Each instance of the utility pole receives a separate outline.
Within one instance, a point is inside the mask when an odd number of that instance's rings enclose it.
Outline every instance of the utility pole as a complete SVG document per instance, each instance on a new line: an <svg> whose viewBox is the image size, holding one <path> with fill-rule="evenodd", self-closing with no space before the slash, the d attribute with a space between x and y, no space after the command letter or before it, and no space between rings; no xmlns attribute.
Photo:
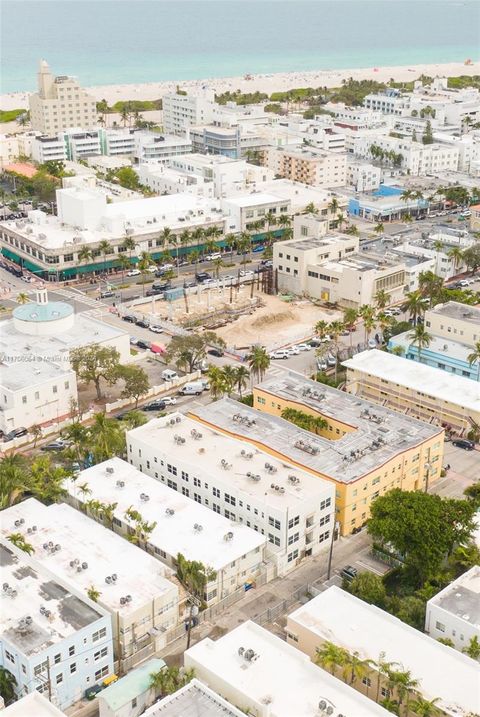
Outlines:
<svg viewBox="0 0 480 717"><path fill-rule="evenodd" d="M334 526L332 532L332 537L330 545L328 562L327 575L327 582L330 578L331 574L331 569L333 553L333 548L335 537L335 531L339 530L340 524L338 521L334 521Z"/></svg>
<svg viewBox="0 0 480 717"><path fill-rule="evenodd" d="M47 658L47 678L48 694L48 698L51 703L52 700L52 688L51 684L50 663L50 659L48 655Z"/></svg>

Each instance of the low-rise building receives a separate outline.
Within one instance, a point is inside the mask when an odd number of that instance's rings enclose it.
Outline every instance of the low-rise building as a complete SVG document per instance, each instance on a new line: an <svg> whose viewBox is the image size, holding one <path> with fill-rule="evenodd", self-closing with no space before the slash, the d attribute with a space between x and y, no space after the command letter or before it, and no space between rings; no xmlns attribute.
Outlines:
<svg viewBox="0 0 480 717"><path fill-rule="evenodd" d="M65 713L59 709L46 698L36 690L26 695L12 704L3 711L2 717L66 717Z"/></svg>
<svg viewBox="0 0 480 717"><path fill-rule="evenodd" d="M270 147L265 150L265 165L274 171L276 175L295 181L310 185L328 187L337 187L344 186L346 182L346 154L315 149L310 146L294 146Z"/></svg>
<svg viewBox="0 0 480 717"><path fill-rule="evenodd" d="M363 101L363 106L367 109L384 114L403 115L409 106L409 96L397 89L393 88L388 88L380 93L371 93L366 95Z"/></svg>
<svg viewBox="0 0 480 717"><path fill-rule="evenodd" d="M146 662L132 670L98 694L99 717L138 717L146 712L155 700L155 692L150 683L151 674L156 673L167 667L165 662L159 658L151 658Z"/></svg>
<svg viewBox="0 0 480 717"><path fill-rule="evenodd" d="M277 458L336 484L336 520L340 523L341 533L345 536L365 524L370 512L370 505L376 497L393 488L408 490L423 489L427 480L431 483L440 477L443 454L443 429L427 424L358 398L353 398L346 393L308 379L292 371L266 380L253 388L254 408L249 408L230 399L223 399L203 407L192 407L189 414L209 427L248 442ZM280 417L287 407L324 420L326 425L316 434L302 429Z"/></svg>
<svg viewBox="0 0 480 717"><path fill-rule="evenodd" d="M147 162L162 163L166 163L173 157L182 156L192 151L192 143L188 138L171 135L162 135L154 132L142 131L134 132L134 156L137 163Z"/></svg>
<svg viewBox="0 0 480 717"><path fill-rule="evenodd" d="M349 158L347 161L346 172L346 184L353 187L356 192L367 192L377 190L381 184L382 171L380 167L365 161L357 161Z"/></svg>
<svg viewBox="0 0 480 717"><path fill-rule="evenodd" d="M226 228L228 232L233 232L237 233L248 231L258 221L266 222L266 216L271 213L277 217L290 213L290 202L273 194L258 192L250 192L252 193L231 196L221 200L221 204L225 217Z"/></svg>
<svg viewBox="0 0 480 717"><path fill-rule="evenodd" d="M430 423L436 423L459 434L468 431L476 424L480 425L480 386L475 387L469 379L456 375L451 375L437 368L414 362L388 352L370 350L362 352L343 362L347 370L346 389L349 393L388 407L394 410Z"/></svg>
<svg viewBox="0 0 480 717"><path fill-rule="evenodd" d="M349 197L348 202L348 215L355 216L374 222L383 222L401 219L404 215L418 215L426 212L428 205L427 200L414 198L408 199L402 198L403 188L383 184L375 192L359 193Z"/></svg>
<svg viewBox="0 0 480 717"><path fill-rule="evenodd" d="M31 498L4 510L0 534L6 537L13 532L21 532L34 549L35 559L61 581L82 594L95 597L95 602L111 615L115 654L122 671L151 653L165 646L167 632L178 625L179 605L179 590L172 571L136 546L125 541L113 532L65 503L55 504L47 507L35 499ZM110 516L110 506L87 501L86 511L94 517ZM103 517L105 525L112 525L112 517ZM77 484L73 481L73 490L77 492Z"/></svg>
<svg viewBox="0 0 480 717"><path fill-rule="evenodd" d="M249 127L242 124L231 125L203 124L189 127L187 131L187 137L192 143L193 151L206 154L221 155L234 159L238 159L248 156L249 152L257 151L264 147L267 143L260 132L255 126Z"/></svg>
<svg viewBox="0 0 480 717"><path fill-rule="evenodd" d="M470 220L470 229L474 232L480 231L480 204L470 206L471 215Z"/></svg>
<svg viewBox="0 0 480 717"><path fill-rule="evenodd" d="M166 697L145 711L144 717L179 717L193 715L200 717L244 717L244 712L228 702L218 694L195 678L185 686L171 695Z"/></svg>
<svg viewBox="0 0 480 717"><path fill-rule="evenodd" d="M396 165L413 176L423 176L445 171L457 171L459 163L459 148L455 145L449 145L438 142L427 144L404 137L400 138L381 133L373 136L361 134L353 143L353 155L367 159L373 158L372 147L378 148L384 152L394 152L398 159Z"/></svg>
<svg viewBox="0 0 480 717"><path fill-rule="evenodd" d="M476 360L470 364L469 357L473 353L471 348L463 343L430 334L428 345L419 347L414 338L412 331L408 331L389 338L388 350L398 352L407 359L424 364L442 371L479 382L480 378L480 363Z"/></svg>
<svg viewBox="0 0 480 717"><path fill-rule="evenodd" d="M388 712L313 663L297 649L252 621L247 621L215 641L207 638L196 644L184 653L185 667L194 669L196 676L228 700L256 717L320 717L348 715L363 717L387 716Z"/></svg>
<svg viewBox="0 0 480 717"><path fill-rule="evenodd" d="M425 625L425 632L435 639L448 639L453 643L456 649L462 652L468 648L471 641L480 641L480 566L474 566L451 583L427 602Z"/></svg>
<svg viewBox="0 0 480 717"><path fill-rule="evenodd" d="M420 682L416 690L427 700L435 700L435 708L443 715L450 717L466 717L480 710L480 693L478 688L480 677L480 667L476 661L440 643L377 607L364 601L333 585L288 616L286 628L287 641L313 659L318 648L328 641L333 643L364 660L370 660L370 669L364 677L355 681L355 688L369 695L369 689L379 681L381 699L389 697L392 693L387 678L376 670L376 663L380 659L387 664L392 663ZM371 689L372 707L375 692Z"/></svg>
<svg viewBox="0 0 480 717"><path fill-rule="evenodd" d="M64 709L80 699L87 688L102 683L103 679L113 673L113 654L111 621L108 613L89 599L60 580L48 569L6 540L0 538L0 558L3 586L1 594L0 629L0 664L13 675L16 681L16 693L20 697L28 693L37 691L49 697L59 708ZM12 532L18 533L18 527L14 525Z"/></svg>
<svg viewBox="0 0 480 717"><path fill-rule="evenodd" d="M82 471L77 484L85 483L90 491L87 498L71 481L67 486L69 494L77 505L83 505L92 499L115 505L113 512L113 528L126 536L135 534L135 521L128 518L129 511L136 511L154 528L140 542L146 550L171 568L175 568L177 557L180 553L188 560L196 560L217 572L207 586L204 597L206 603L211 605L237 590L252 584L259 575L265 573L264 556L266 537L246 526L230 520L203 506L187 495L185 482L177 471L169 471L169 465L160 466L168 475L165 486L159 479L151 478L123 460L115 458Z"/></svg>
<svg viewBox="0 0 480 717"><path fill-rule="evenodd" d="M439 304L425 312L424 324L429 333L435 336L449 340L453 339L473 349L480 340L480 307L468 305L450 300L450 302Z"/></svg>
<svg viewBox="0 0 480 717"><path fill-rule="evenodd" d="M315 478L306 472L273 458L265 452L254 449L247 443L212 430L185 416L176 413L151 421L127 433L128 460L140 470L164 483L172 482L174 475L182 493L232 521L242 523L267 537L267 554L276 566L277 574L285 574L295 565L297 557L315 555L328 544L334 522L335 494L333 484Z"/></svg>

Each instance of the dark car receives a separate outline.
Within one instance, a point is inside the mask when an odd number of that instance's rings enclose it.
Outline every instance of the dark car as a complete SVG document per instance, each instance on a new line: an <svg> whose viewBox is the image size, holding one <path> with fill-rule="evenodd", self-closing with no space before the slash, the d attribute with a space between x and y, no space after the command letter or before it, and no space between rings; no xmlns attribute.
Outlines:
<svg viewBox="0 0 480 717"><path fill-rule="evenodd" d="M200 272L195 275L197 282L201 283L207 280L212 278L210 274L206 272Z"/></svg>
<svg viewBox="0 0 480 717"><path fill-rule="evenodd" d="M123 315L122 318L125 321L131 323L136 323L137 319L134 315Z"/></svg>
<svg viewBox="0 0 480 717"><path fill-rule="evenodd" d="M150 289L146 291L146 295L147 297L163 295L164 293L164 291L156 289Z"/></svg>
<svg viewBox="0 0 480 717"><path fill-rule="evenodd" d="M342 570L341 573L341 577L348 581L351 581L357 576L358 572L356 568L350 565L346 565Z"/></svg>
<svg viewBox="0 0 480 717"><path fill-rule="evenodd" d="M224 355L224 351L222 349L215 347L209 350L208 349L208 354L217 357L221 357Z"/></svg>
<svg viewBox="0 0 480 717"><path fill-rule="evenodd" d="M166 274L168 270L164 269L157 269L159 270L155 271L155 277L160 278L161 278Z"/></svg>
<svg viewBox="0 0 480 717"><path fill-rule="evenodd" d="M468 451L474 450L475 446L474 442L466 439L457 439L452 441L452 444L457 447L459 447L465 450L470 450Z"/></svg>
<svg viewBox="0 0 480 717"><path fill-rule="evenodd" d="M62 450L66 448L70 445L70 442L62 439L58 439L41 447L41 451L53 451Z"/></svg>
<svg viewBox="0 0 480 717"><path fill-rule="evenodd" d="M136 344L137 347L143 349L147 350L150 349L151 345L150 342L142 340L138 340Z"/></svg>
<svg viewBox="0 0 480 717"><path fill-rule="evenodd" d="M192 288L196 286L197 284L197 282L195 281L190 281L188 282L184 282L183 287L186 288Z"/></svg>
<svg viewBox="0 0 480 717"><path fill-rule="evenodd" d="M147 411L151 411L164 410L166 406L165 402L161 400L156 400L147 404L142 407L142 410Z"/></svg>
<svg viewBox="0 0 480 717"><path fill-rule="evenodd" d="M137 319L135 322L137 326L147 329L149 328L150 324L147 320L141 319Z"/></svg>
<svg viewBox="0 0 480 717"><path fill-rule="evenodd" d="M98 693L102 691L102 686L98 685L93 685L85 690L84 695L85 699L90 700L88 701L94 700Z"/></svg>
<svg viewBox="0 0 480 717"><path fill-rule="evenodd" d="M261 264L261 266L271 267L273 266L273 262L274 261L266 259L268 260L262 260L260 264Z"/></svg>
<svg viewBox="0 0 480 717"><path fill-rule="evenodd" d="M157 291L162 292L167 290L171 288L171 283L169 282L163 282L161 283L153 283L151 289Z"/></svg>
<svg viewBox="0 0 480 717"><path fill-rule="evenodd" d="M22 436L27 435L28 431L25 427L19 427L21 428L14 429L5 435L4 440L6 442L10 441Z"/></svg>

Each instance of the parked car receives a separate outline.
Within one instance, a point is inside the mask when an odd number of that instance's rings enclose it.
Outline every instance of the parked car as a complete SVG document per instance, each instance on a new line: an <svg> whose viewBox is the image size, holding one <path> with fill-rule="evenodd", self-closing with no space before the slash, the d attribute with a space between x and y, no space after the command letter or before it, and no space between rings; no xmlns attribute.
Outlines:
<svg viewBox="0 0 480 717"><path fill-rule="evenodd" d="M350 582L351 581L357 576L358 572L356 568L350 565L346 565L341 571L341 577Z"/></svg>
<svg viewBox="0 0 480 717"><path fill-rule="evenodd" d="M459 447L465 450L470 450L468 451L474 450L475 446L474 442L466 439L456 439L452 441L453 446Z"/></svg>
<svg viewBox="0 0 480 717"><path fill-rule="evenodd" d="M136 345L138 348L147 350L150 349L151 345L150 342L143 340L138 340Z"/></svg>
<svg viewBox="0 0 480 717"><path fill-rule="evenodd" d="M290 355L288 350L276 350L278 351L274 351L269 354L270 359L288 359Z"/></svg>
<svg viewBox="0 0 480 717"><path fill-rule="evenodd" d="M100 298L109 298L114 296L115 295L114 291L110 290L100 291Z"/></svg>
<svg viewBox="0 0 480 717"><path fill-rule="evenodd" d="M163 331L162 327L155 325L150 325L149 328L151 332L158 334L163 333Z"/></svg>
<svg viewBox="0 0 480 717"><path fill-rule="evenodd" d="M221 357L225 354L224 353L223 349L215 347L212 348L208 350L208 354L217 357Z"/></svg>
<svg viewBox="0 0 480 717"><path fill-rule="evenodd" d="M297 347L301 352L310 350L312 347L307 343L301 343L296 345L296 349Z"/></svg>
<svg viewBox="0 0 480 717"><path fill-rule="evenodd" d="M8 433L4 436L4 442L8 442L17 438L28 434L28 430L24 427L19 427L21 428L14 429Z"/></svg>
<svg viewBox="0 0 480 717"><path fill-rule="evenodd" d="M326 371L328 368L328 364L326 360L324 359L319 359L321 358L317 359L317 367L319 371Z"/></svg>
<svg viewBox="0 0 480 717"><path fill-rule="evenodd" d="M327 356L327 363L329 367L333 367L335 366L337 361L335 356L334 356L330 354L330 355Z"/></svg>
<svg viewBox="0 0 480 717"><path fill-rule="evenodd" d="M166 396L164 397L163 397L162 401L166 406L171 405L175 405L177 402L176 398L172 396Z"/></svg>
<svg viewBox="0 0 480 717"><path fill-rule="evenodd" d="M368 340L368 344L367 344L369 349L373 349L377 348L377 343L375 339L372 338Z"/></svg>
<svg viewBox="0 0 480 717"><path fill-rule="evenodd" d="M71 441L69 441L62 439L57 439L41 447L41 451L53 451L62 450L66 448L71 445Z"/></svg>
<svg viewBox="0 0 480 717"><path fill-rule="evenodd" d="M130 340L130 345L135 346L136 346L138 342L138 338L131 336L129 342Z"/></svg>
<svg viewBox="0 0 480 717"><path fill-rule="evenodd" d="M146 404L142 407L142 410L147 411L157 411L164 410L166 406L166 404L164 400L162 400L158 399Z"/></svg>
<svg viewBox="0 0 480 717"><path fill-rule="evenodd" d="M141 275L141 271L137 269L133 269L129 271L126 274L127 277L133 277Z"/></svg>
<svg viewBox="0 0 480 717"><path fill-rule="evenodd" d="M297 346L293 345L295 346L291 346L288 350L289 355L291 356L300 354L300 350Z"/></svg>
<svg viewBox="0 0 480 717"><path fill-rule="evenodd" d="M135 323L136 323L136 325L142 328L148 329L150 327L150 323L146 320L142 319L137 319Z"/></svg>
<svg viewBox="0 0 480 717"><path fill-rule="evenodd" d="M261 267L262 266L271 267L273 266L273 261L268 259L265 259L260 262Z"/></svg>
<svg viewBox="0 0 480 717"><path fill-rule="evenodd" d="M254 274L254 272L250 270L240 270L239 275L240 277L244 277L244 278L253 276Z"/></svg>
<svg viewBox="0 0 480 717"><path fill-rule="evenodd" d="M98 694L98 693L102 691L103 687L99 685L93 685L85 690L84 695L85 699L89 701L92 701Z"/></svg>
<svg viewBox="0 0 480 717"><path fill-rule="evenodd" d="M205 260L208 261L213 261L217 259L222 258L222 254L219 252L214 252L216 253L212 253L205 256Z"/></svg>
<svg viewBox="0 0 480 717"><path fill-rule="evenodd" d="M188 395L200 395L205 389L204 383L201 381L197 381L193 382L186 383L180 390L178 394L183 396Z"/></svg>
<svg viewBox="0 0 480 717"><path fill-rule="evenodd" d="M123 320L130 323L136 323L137 319L137 317L133 315L129 315L127 314L122 316L122 320Z"/></svg>
<svg viewBox="0 0 480 717"><path fill-rule="evenodd" d="M172 288L171 282L167 281L165 282L154 282L152 285L151 289L159 292L163 292L171 288Z"/></svg>
<svg viewBox="0 0 480 717"><path fill-rule="evenodd" d="M213 278L211 276L211 275L206 272L200 272L195 275L197 282L201 283L205 282L205 280Z"/></svg>

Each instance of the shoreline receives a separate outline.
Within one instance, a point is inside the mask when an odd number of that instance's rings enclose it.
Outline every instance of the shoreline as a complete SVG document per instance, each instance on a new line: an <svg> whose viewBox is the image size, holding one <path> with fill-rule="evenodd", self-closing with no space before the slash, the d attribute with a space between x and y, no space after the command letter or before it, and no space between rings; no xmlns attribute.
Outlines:
<svg viewBox="0 0 480 717"><path fill-rule="evenodd" d="M199 93L204 85L214 90L218 94L228 91L263 92L269 95L274 92L309 86L330 88L340 86L343 80L347 80L351 77L355 80L375 80L379 82L387 82L392 78L400 83L415 80L422 74L434 77L447 77L463 75L480 75L480 61L476 61L467 66L463 62L451 63L430 63L405 66L389 66L374 68L334 69L251 75L251 79L240 77L209 78L200 80L168 81L128 84L98 85L84 88L99 101L105 98L110 106L119 100L155 100L170 92L174 92L177 86L193 95ZM0 95L0 109L7 110L28 107L29 92L17 92Z"/></svg>

